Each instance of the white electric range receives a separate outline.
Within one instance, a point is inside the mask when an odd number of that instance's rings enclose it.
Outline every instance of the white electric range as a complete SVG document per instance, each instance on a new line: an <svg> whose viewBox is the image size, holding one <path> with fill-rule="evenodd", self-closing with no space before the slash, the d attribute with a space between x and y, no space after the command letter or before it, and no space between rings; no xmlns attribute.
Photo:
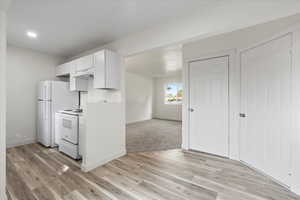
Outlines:
<svg viewBox="0 0 300 200"><path fill-rule="evenodd" d="M80 150L79 119L79 117L83 114L82 110L78 109L76 110L69 110L59 111L56 115L56 127L58 134L60 137L59 151L75 159L81 159Z"/></svg>

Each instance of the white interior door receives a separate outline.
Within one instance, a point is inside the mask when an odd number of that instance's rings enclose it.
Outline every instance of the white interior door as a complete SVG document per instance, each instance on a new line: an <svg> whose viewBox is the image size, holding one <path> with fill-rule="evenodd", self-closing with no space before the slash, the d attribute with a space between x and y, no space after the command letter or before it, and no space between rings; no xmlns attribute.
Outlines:
<svg viewBox="0 0 300 200"><path fill-rule="evenodd" d="M290 108L291 102L291 53L292 38L290 34L285 36L248 50L241 54L242 88L241 92L242 96L242 112L246 114L246 118L241 118L241 130L240 153L241 159L254 167L270 175L285 184L289 186L289 173L291 161L291 146L290 135L292 134L291 127L291 112Z"/></svg>
<svg viewBox="0 0 300 200"><path fill-rule="evenodd" d="M189 143L190 149L214 154L222 156L228 157L229 147L228 146L229 140L228 107L229 99L228 101L229 56L220 57L191 62L189 66L190 108L190 130Z"/></svg>

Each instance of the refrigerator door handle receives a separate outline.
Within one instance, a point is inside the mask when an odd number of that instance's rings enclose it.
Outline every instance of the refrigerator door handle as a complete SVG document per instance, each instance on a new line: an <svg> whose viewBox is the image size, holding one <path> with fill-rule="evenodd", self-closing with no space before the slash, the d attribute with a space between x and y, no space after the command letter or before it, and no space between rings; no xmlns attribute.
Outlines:
<svg viewBox="0 0 300 200"><path fill-rule="evenodd" d="M43 106L43 119L46 120L46 103L44 101Z"/></svg>

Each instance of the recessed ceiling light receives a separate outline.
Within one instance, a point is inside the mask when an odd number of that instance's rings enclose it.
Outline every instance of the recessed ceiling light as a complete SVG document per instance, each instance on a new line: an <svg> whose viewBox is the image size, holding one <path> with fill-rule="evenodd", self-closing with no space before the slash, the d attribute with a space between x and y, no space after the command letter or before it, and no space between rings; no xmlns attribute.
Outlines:
<svg viewBox="0 0 300 200"><path fill-rule="evenodd" d="M38 36L36 32L31 31L27 31L27 36L31 38L37 38L37 36Z"/></svg>

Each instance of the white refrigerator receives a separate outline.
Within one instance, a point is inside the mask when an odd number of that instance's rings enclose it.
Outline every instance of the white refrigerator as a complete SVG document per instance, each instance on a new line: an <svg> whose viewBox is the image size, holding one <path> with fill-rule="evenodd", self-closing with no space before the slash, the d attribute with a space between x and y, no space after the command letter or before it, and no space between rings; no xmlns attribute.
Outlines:
<svg viewBox="0 0 300 200"><path fill-rule="evenodd" d="M58 145L60 140L60 136L55 131L55 114L57 111L71 109L77 109L79 105L79 96L78 92L71 92L69 88L69 83L61 81L41 81L38 85L38 99L37 134L37 141L47 147L54 147Z"/></svg>

